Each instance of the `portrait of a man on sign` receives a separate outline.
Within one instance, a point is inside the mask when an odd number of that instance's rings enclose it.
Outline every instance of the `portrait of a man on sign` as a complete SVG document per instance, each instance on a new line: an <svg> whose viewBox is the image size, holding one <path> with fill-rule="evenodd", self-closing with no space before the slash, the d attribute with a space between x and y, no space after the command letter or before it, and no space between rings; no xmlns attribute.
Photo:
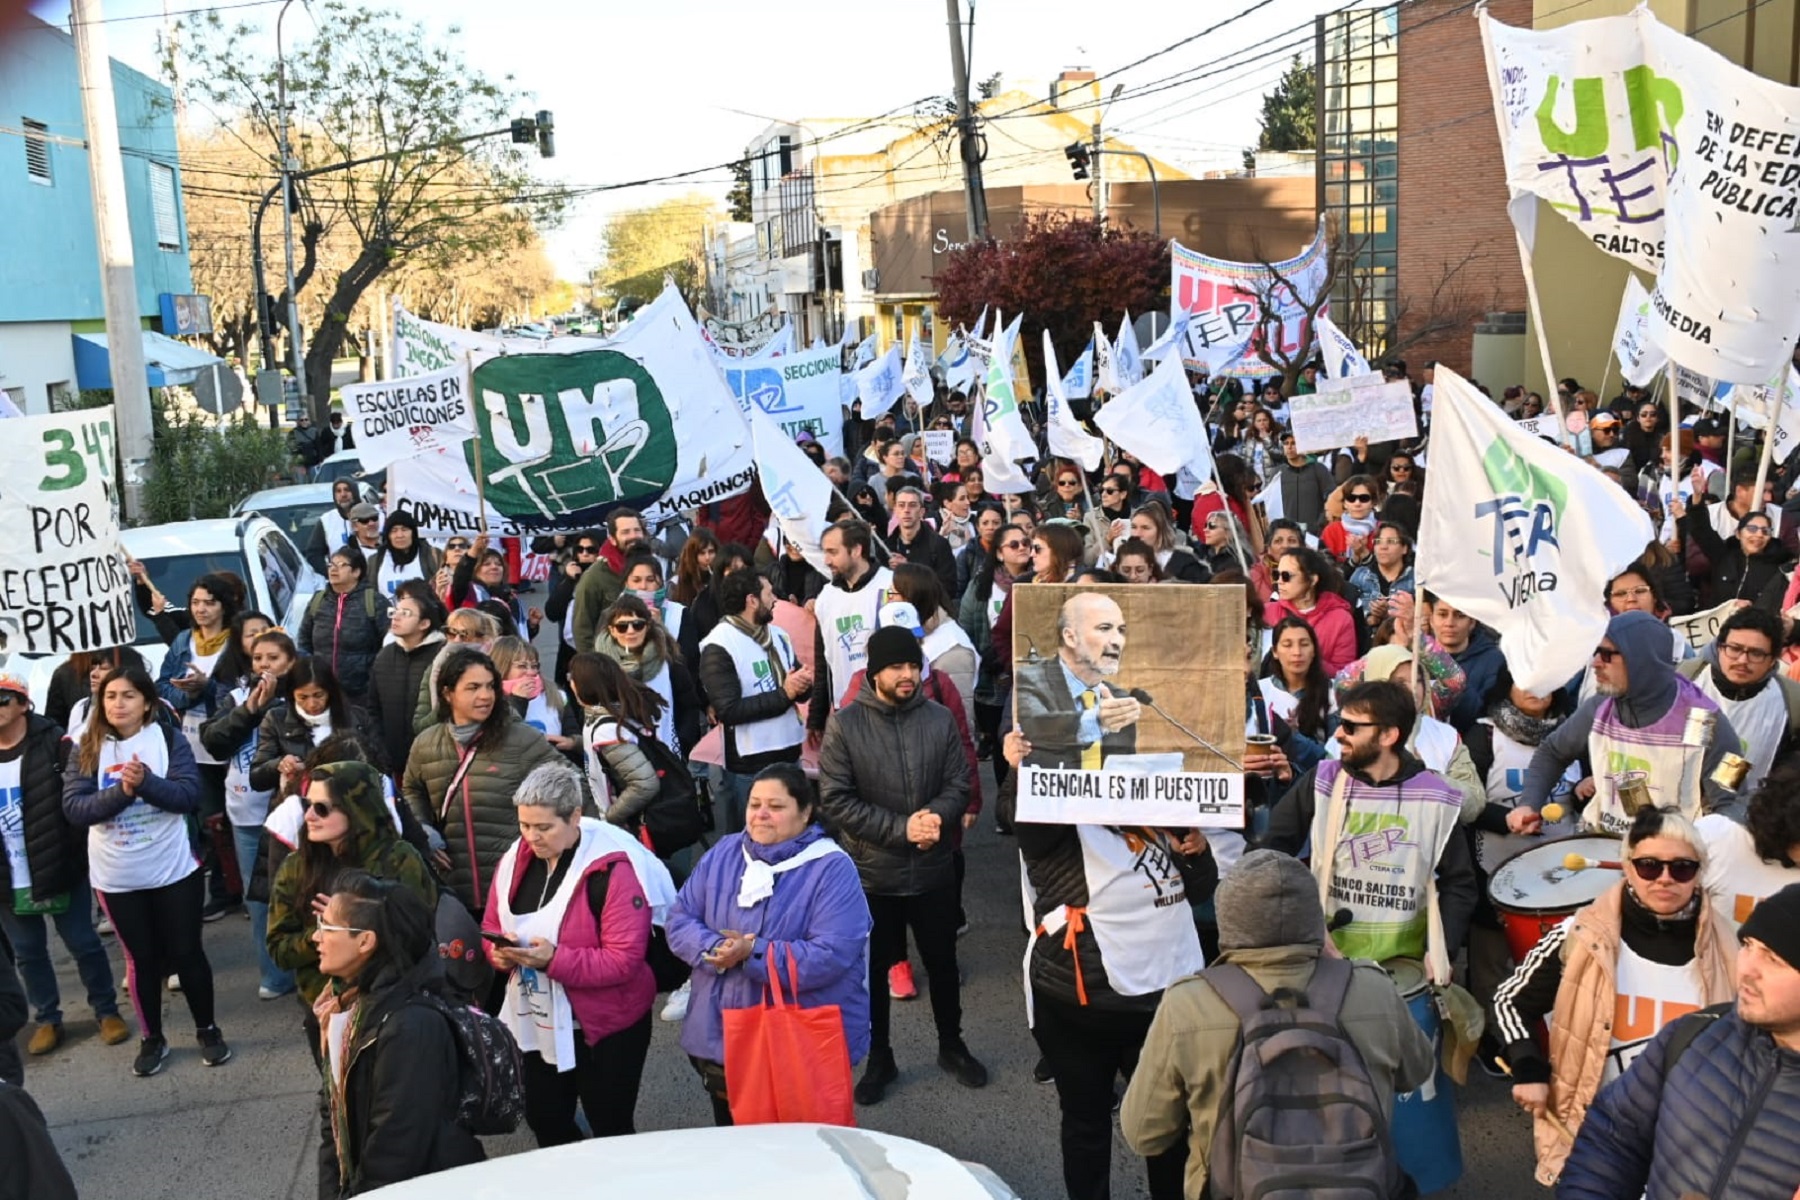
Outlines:
<svg viewBox="0 0 1800 1200"><path fill-rule="evenodd" d="M1129 627L1119 602L1100 592L1073 592L1061 604L1055 620L1055 656L1044 657L1031 654L1015 668L1015 710L1017 722L1033 748L1029 761L1035 766L1099 769L1108 755L1135 753L1138 724L1150 696L1127 686L1119 678Z"/></svg>

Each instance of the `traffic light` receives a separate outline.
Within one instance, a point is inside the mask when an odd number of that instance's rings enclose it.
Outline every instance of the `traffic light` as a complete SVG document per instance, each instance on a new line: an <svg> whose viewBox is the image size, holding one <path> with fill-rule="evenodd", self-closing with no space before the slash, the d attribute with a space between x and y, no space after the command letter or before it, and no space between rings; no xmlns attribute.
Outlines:
<svg viewBox="0 0 1800 1200"><path fill-rule="evenodd" d="M555 156L553 114L548 110L539 110L534 117L514 119L511 123L511 139L514 144L535 144L542 158L548 159Z"/></svg>
<svg viewBox="0 0 1800 1200"><path fill-rule="evenodd" d="M1076 142L1066 146L1064 152L1070 163L1072 170L1073 178L1078 181L1088 179L1091 160L1090 151L1084 143Z"/></svg>

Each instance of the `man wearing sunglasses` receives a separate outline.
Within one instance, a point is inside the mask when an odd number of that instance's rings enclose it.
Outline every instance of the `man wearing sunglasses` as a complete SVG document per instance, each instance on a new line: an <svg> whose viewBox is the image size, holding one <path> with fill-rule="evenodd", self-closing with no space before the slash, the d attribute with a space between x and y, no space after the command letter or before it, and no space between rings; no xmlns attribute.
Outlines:
<svg viewBox="0 0 1800 1200"><path fill-rule="evenodd" d="M1741 796L1750 796L1779 757L1800 744L1800 683L1779 674L1779 651L1784 641L1781 619L1757 607L1737 610L1723 622L1708 653L1682 662L1677 671L1715 702L1744 740L1741 747L1726 747L1750 762L1747 773L1735 791Z"/></svg>
<svg viewBox="0 0 1800 1200"><path fill-rule="evenodd" d="M1588 800L1581 821L1590 829L1621 836L1630 828L1632 816L1618 796L1614 777L1626 772L1644 772L1652 804L1680 810L1691 819L1727 803L1736 796L1711 778L1725 752L1742 753L1742 738L1715 700L1677 672L1673 664L1674 632L1650 613L1632 610L1613 615L1592 660L1596 693L1538 745L1528 768L1517 806L1538 811L1568 766L1584 756L1591 775L1576 786L1576 797ZM1687 744L1689 716L1700 711L1714 724L1705 746Z"/></svg>
<svg viewBox="0 0 1800 1200"><path fill-rule="evenodd" d="M1704 1010L1667 1024L1620 1079L1601 1090L1588 1112L1562 1171L1556 1195L1567 1200L1637 1197L1708 1196L1733 1200L1790 1200L1800 1173L1800 970L1800 885L1793 885L1761 901L1738 931L1735 1005Z"/></svg>

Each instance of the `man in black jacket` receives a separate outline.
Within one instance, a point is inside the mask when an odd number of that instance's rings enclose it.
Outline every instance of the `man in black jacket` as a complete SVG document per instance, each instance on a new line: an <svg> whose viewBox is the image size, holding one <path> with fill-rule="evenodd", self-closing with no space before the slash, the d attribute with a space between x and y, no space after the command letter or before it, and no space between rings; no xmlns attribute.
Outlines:
<svg viewBox="0 0 1800 1200"><path fill-rule="evenodd" d="M935 573L942 584L946 598L956 596L957 569L954 551L943 537L925 523L925 495L920 488L909 486L901 489L896 495L893 507L896 527L890 547L889 567L894 569L907 562L927 567Z"/></svg>
<svg viewBox="0 0 1800 1200"><path fill-rule="evenodd" d="M898 1075L890 1040L890 996L882 984L891 965L903 959L909 927L926 970L939 1044L938 1064L968 1088L985 1086L988 1072L969 1052L962 1038L960 990L956 952L958 909L952 830L969 806L968 767L955 720L946 708L926 699L920 687L924 659L917 637L902 626L885 626L868 637L864 685L852 704L831 714L820 755L820 803L828 824L857 865L873 919L870 944L871 1047L864 1075L854 1091L858 1104L877 1104Z"/></svg>

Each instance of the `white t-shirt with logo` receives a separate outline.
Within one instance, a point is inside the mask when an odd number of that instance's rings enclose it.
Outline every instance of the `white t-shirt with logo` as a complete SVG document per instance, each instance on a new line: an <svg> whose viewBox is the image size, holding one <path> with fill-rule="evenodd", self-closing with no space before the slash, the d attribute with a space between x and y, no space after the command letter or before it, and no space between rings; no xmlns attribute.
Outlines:
<svg viewBox="0 0 1800 1200"><path fill-rule="evenodd" d="M0 840L3 844L10 871L11 885L14 890L29 892L31 879L26 850L21 779L23 748L22 743L11 752L10 760L0 761ZM0 896L0 904L11 906L11 897Z"/></svg>
<svg viewBox="0 0 1800 1200"><path fill-rule="evenodd" d="M211 715L210 705L203 699L181 714L182 731L188 742L198 764L219 765L222 761L208 753L202 744L201 731L203 724ZM193 651L191 660L193 669L199 676L210 679L223 649L208 655L202 655ZM203 691L200 695L204 697L207 693Z"/></svg>
<svg viewBox="0 0 1800 1200"><path fill-rule="evenodd" d="M1734 930L1746 919L1758 902L1791 884L1800 883L1800 867L1789 867L1760 858L1756 852L1752 835L1746 827L1724 814L1715 813L1703 816L1695 824L1705 844L1707 860L1702 881L1713 907L1727 919Z"/></svg>
<svg viewBox="0 0 1800 1200"><path fill-rule="evenodd" d="M197 869L184 814L167 812L138 799L112 818L89 828L89 854L92 885L101 892L130 892L164 887L183 880ZM109 737L102 741L96 782L102 791L118 785L122 766L136 756L153 776L166 777L169 767L169 752L163 729L152 723L124 741Z"/></svg>

